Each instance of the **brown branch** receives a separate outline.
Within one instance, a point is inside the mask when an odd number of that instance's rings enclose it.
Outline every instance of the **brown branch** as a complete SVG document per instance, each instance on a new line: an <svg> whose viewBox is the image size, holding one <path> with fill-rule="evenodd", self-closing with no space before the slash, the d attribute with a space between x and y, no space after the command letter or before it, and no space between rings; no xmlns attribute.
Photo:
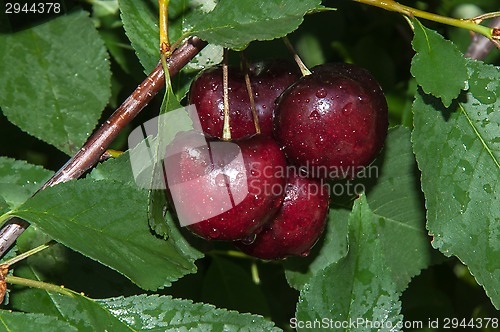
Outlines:
<svg viewBox="0 0 500 332"><path fill-rule="evenodd" d="M484 36L480 34L476 33L473 37L471 42L465 55L467 57L478 60L484 60L488 54L492 51L495 46L494 43ZM488 26L494 28L500 28L500 17L497 17L492 20Z"/></svg>
<svg viewBox="0 0 500 332"><path fill-rule="evenodd" d="M98 162L101 156L120 132L152 99L165 85L164 72L160 62L156 67L147 77L99 129L91 136L80 150L58 171L45 183L39 191L47 187L71 180L79 177ZM175 75L197 54L206 46L205 42L196 37L190 37L187 41L178 48L167 61L170 77ZM0 231L0 256L3 256L5 253L22 233L30 224L18 218L11 218Z"/></svg>

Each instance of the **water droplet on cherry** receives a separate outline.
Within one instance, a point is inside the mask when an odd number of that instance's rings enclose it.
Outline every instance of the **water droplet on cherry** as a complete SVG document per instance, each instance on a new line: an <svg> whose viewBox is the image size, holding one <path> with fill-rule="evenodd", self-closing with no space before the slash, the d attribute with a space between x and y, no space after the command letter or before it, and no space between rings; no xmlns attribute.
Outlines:
<svg viewBox="0 0 500 332"><path fill-rule="evenodd" d="M314 110L309 116L309 119L315 120L319 120L320 119L320 115L318 111Z"/></svg>
<svg viewBox="0 0 500 332"><path fill-rule="evenodd" d="M300 254L301 257L307 257L310 253L311 250L309 249L305 251Z"/></svg>
<svg viewBox="0 0 500 332"><path fill-rule="evenodd" d="M319 98L325 98L327 95L327 93L325 89L321 89L316 92L316 96Z"/></svg>
<svg viewBox="0 0 500 332"><path fill-rule="evenodd" d="M212 228L209 232L209 234L210 238L215 239L217 239L220 235L220 231L218 229L214 228Z"/></svg>

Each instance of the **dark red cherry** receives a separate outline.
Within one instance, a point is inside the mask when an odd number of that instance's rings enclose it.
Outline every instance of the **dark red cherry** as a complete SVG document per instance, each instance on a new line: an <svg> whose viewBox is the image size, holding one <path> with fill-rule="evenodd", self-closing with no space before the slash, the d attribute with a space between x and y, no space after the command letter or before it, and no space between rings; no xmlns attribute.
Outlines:
<svg viewBox="0 0 500 332"><path fill-rule="evenodd" d="M251 80L255 103L260 125L261 133L265 135L272 135L273 129L273 125L272 120L274 111L276 106L275 102L284 90L297 80L300 76L296 66L282 60L273 60L254 63L250 66Z"/></svg>
<svg viewBox="0 0 500 332"><path fill-rule="evenodd" d="M179 133L166 149L165 168L169 194L174 204L177 215L182 226L187 226L192 232L205 239L230 240L244 239L256 232L275 214L282 202L284 194L285 179L283 171L286 167L284 154L272 139L258 136L243 140L230 142L213 139L207 141L203 134L193 131Z"/></svg>
<svg viewBox="0 0 500 332"><path fill-rule="evenodd" d="M379 85L371 74L363 68L348 64L325 64L313 68L312 74L301 78L282 94L275 112L274 123L274 133L276 138L283 147L288 160L295 165L307 171L310 176L320 178L340 178L353 177L366 166L371 163L383 146L387 134L388 122L388 111L385 97Z"/></svg>
<svg viewBox="0 0 500 332"><path fill-rule="evenodd" d="M249 75L261 132L265 135L272 135L272 119L276 98L291 84L297 80L299 76L295 67L287 62L277 60L270 62L259 62L249 66ZM189 96L190 103L195 105L202 128L205 133L214 137L222 138L224 114L223 105L223 75L221 66L215 66L204 71L194 80L191 86ZM233 139L247 137L256 133L250 101L243 74L239 69L229 67L228 87L231 134Z"/></svg>
<svg viewBox="0 0 500 332"><path fill-rule="evenodd" d="M283 204L274 219L270 221L256 237L255 241L250 244L245 244L245 242L237 242L236 246L246 253L252 256L267 260L284 258L288 256L306 256L319 238L323 231L325 226L329 202L329 187L323 184L318 180L307 178L294 172L292 172L287 181L285 197Z"/></svg>

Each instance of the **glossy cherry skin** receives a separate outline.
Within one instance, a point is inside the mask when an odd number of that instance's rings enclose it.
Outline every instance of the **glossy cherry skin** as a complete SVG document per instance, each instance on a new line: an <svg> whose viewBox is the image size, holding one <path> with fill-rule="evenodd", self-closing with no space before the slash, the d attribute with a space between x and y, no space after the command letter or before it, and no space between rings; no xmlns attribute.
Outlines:
<svg viewBox="0 0 500 332"><path fill-rule="evenodd" d="M268 223L251 244L245 244L245 242L237 242L237 247L248 255L267 260L282 259L288 256L306 256L322 234L325 226L329 203L329 187L318 180L309 178L292 171L287 181L284 201L276 216Z"/></svg>
<svg viewBox="0 0 500 332"><path fill-rule="evenodd" d="M249 75L260 128L263 135L272 135L272 119L276 98L290 85L297 80L299 76L295 67L285 61L272 61L255 63L249 66ZM194 104L204 133L214 137L222 138L224 114L223 103L223 75L221 66L216 66L204 71L194 80L190 88L189 98L190 104ZM250 101L243 74L239 69L229 67L228 88L231 135L233 139L238 139L252 135L256 133Z"/></svg>
<svg viewBox="0 0 500 332"><path fill-rule="evenodd" d="M166 148L165 169L167 173L167 187L181 225L187 225L187 228L197 235L205 239L230 240L244 239L256 232L275 214L283 200L286 179L283 174L286 163L284 155L277 144L270 138L258 136L243 140L228 142L213 139L205 142L205 136L198 132L191 131L178 134Z"/></svg>
<svg viewBox="0 0 500 332"><path fill-rule="evenodd" d="M364 69L352 64L323 64L312 69L312 74L301 78L284 92L280 98L274 115L274 133L277 140L283 147L288 160L293 164L308 172L311 177L322 178L352 178L366 166L371 163L384 145L388 127L388 108L382 89L370 73Z"/></svg>

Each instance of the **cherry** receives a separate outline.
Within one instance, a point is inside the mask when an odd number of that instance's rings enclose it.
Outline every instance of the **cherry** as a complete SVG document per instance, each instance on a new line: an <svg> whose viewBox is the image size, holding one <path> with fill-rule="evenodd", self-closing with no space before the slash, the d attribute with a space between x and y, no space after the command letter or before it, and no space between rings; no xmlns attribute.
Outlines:
<svg viewBox="0 0 500 332"><path fill-rule="evenodd" d="M230 240L244 239L256 232L275 214L282 202L284 193L285 179L283 171L286 167L286 160L278 145L272 139L258 135L244 140L230 142L213 139L206 140L204 135L196 131L179 132L174 139L166 148L165 168L168 190L181 225L186 226L195 234L205 239Z"/></svg>
<svg viewBox="0 0 500 332"><path fill-rule="evenodd" d="M237 247L244 252L252 256L263 259L280 259L290 256L306 256L317 241L324 229L328 212L329 196L329 187L317 180L304 177L293 171L287 181L285 197L282 205L275 218L268 223L251 244L245 244L245 242L237 242Z"/></svg>
<svg viewBox="0 0 500 332"><path fill-rule="evenodd" d="M249 75L261 133L270 136L272 132L272 117L275 106L275 100L287 87L298 79L298 74L295 67L286 62L274 60L274 61L256 63L249 66ZM223 107L223 81L222 66L216 66L203 71L192 83L189 94L190 102L196 106L202 129L205 133L214 137L222 138L224 114ZM228 87L231 134L233 140L249 136L256 133L250 101L243 73L239 69L229 68Z"/></svg>
<svg viewBox="0 0 500 332"><path fill-rule="evenodd" d="M311 177L324 178L352 178L373 160L383 146L388 126L388 112L386 100L380 86L369 72L357 66L348 64L324 64L313 68L311 75L304 76L286 90L281 96L274 117L274 133L277 140L283 147L288 160L295 165L308 172Z"/></svg>

